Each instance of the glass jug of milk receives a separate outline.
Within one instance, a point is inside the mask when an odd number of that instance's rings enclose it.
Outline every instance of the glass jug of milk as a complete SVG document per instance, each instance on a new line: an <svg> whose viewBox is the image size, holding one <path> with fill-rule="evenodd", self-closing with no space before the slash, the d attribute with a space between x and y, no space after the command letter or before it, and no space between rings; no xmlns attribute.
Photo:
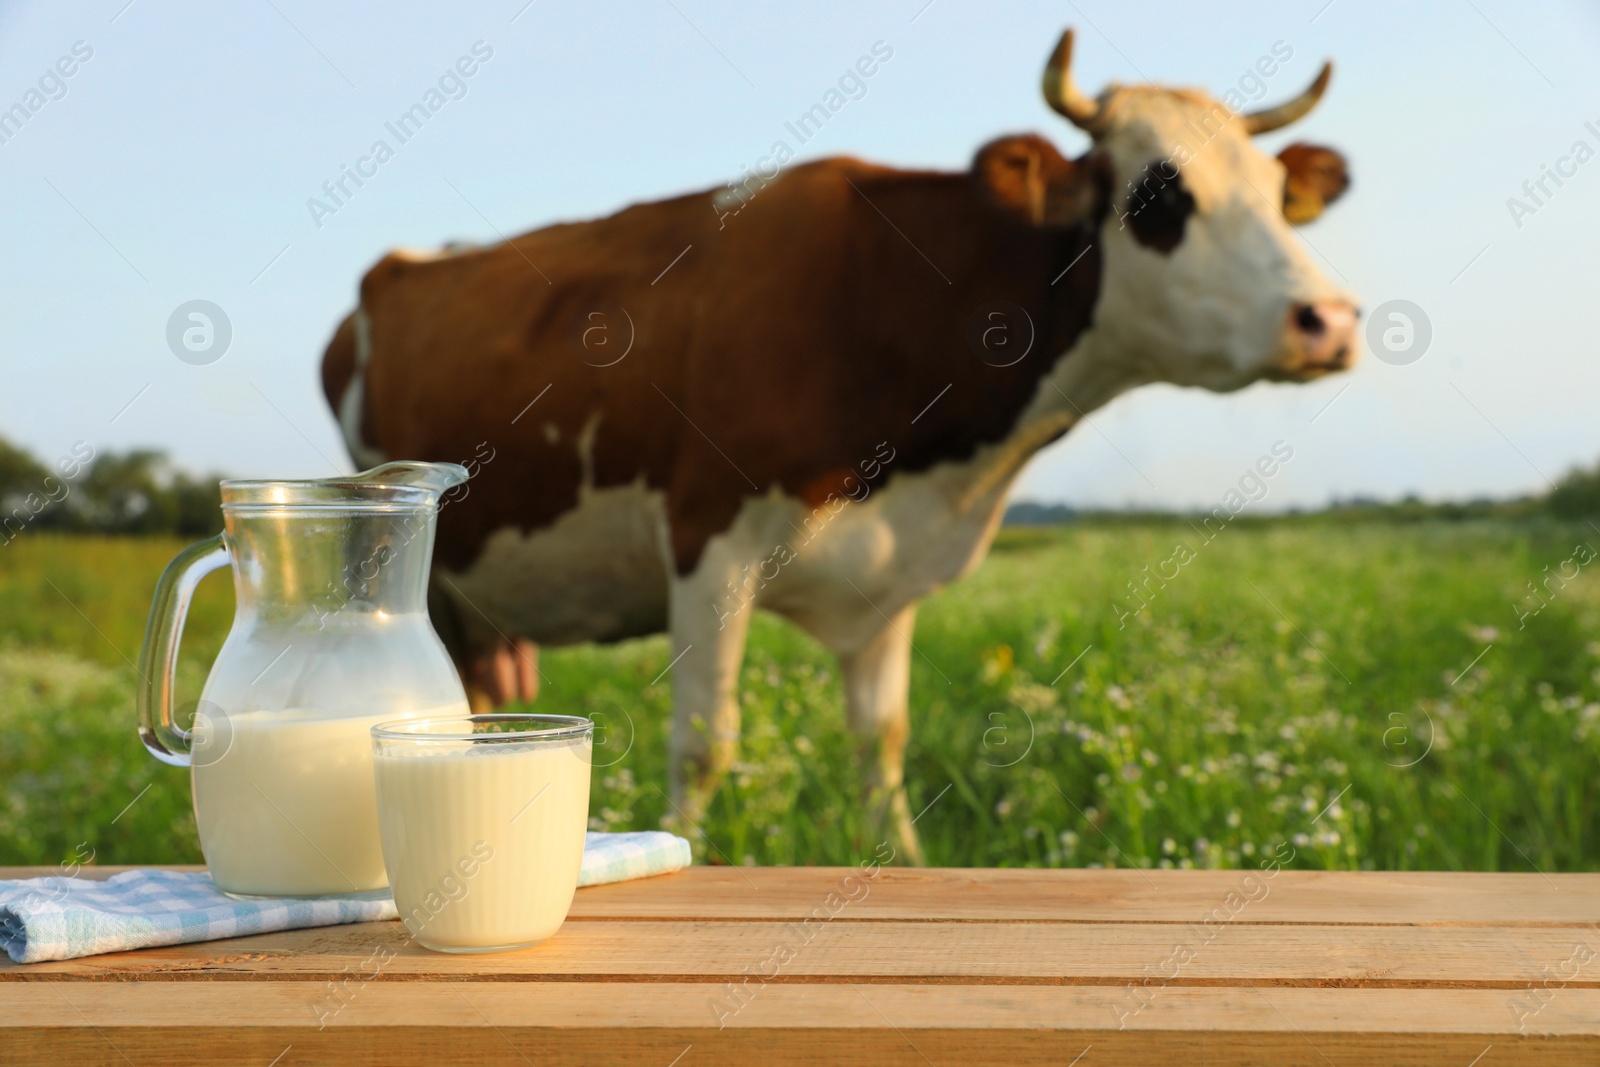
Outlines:
<svg viewBox="0 0 1600 1067"><path fill-rule="evenodd" d="M468 714L462 683L428 616L427 588L437 515L443 493L465 482L469 472L455 464L395 462L353 476L307 481L223 481L221 485L224 533L181 551L158 581L140 661L139 733L158 760L192 769L193 800L202 850L217 888L238 896L344 896L385 889L369 729L378 722L416 717L452 717ZM193 591L204 574L231 564L237 603L232 628L210 671L190 726L174 718L175 671L181 631Z"/></svg>

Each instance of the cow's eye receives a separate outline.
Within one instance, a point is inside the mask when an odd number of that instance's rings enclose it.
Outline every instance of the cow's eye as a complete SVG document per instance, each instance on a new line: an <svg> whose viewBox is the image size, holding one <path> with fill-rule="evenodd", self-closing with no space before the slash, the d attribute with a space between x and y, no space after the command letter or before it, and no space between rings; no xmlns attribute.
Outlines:
<svg viewBox="0 0 1600 1067"><path fill-rule="evenodd" d="M1149 163L1132 183L1123 218L1133 235L1141 244L1165 254L1171 253L1182 241L1187 220L1195 211L1195 200L1184 186L1181 175L1170 160L1160 160Z"/></svg>

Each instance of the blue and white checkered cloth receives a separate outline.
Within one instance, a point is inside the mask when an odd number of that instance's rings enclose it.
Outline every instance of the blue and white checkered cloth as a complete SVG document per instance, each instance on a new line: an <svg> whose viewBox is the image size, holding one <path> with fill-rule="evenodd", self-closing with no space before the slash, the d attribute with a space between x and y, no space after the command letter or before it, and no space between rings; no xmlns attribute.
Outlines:
<svg viewBox="0 0 1600 1067"><path fill-rule="evenodd" d="M394 919L398 914L388 889L348 898L236 900L218 891L207 873L138 869L102 881L60 876L0 882L0 945L15 963L30 963L300 928ZM589 886L668 873L690 865L690 845L685 839L660 831L588 834L578 885Z"/></svg>
<svg viewBox="0 0 1600 1067"><path fill-rule="evenodd" d="M608 832L587 832L585 849L578 882L579 887L637 879L679 870L691 864L690 843L685 839L664 831Z"/></svg>

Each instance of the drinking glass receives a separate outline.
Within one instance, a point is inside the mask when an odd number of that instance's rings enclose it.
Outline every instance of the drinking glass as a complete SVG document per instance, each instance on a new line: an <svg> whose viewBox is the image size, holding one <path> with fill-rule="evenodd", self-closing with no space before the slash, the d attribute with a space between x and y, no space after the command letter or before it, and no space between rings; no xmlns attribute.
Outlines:
<svg viewBox="0 0 1600 1067"><path fill-rule="evenodd" d="M527 947L547 939L561 926L572 903L582 862L588 815L593 723L587 719L567 716L502 713L402 720L378 724L371 729L379 827L384 862L399 913L415 940L429 949L448 952L492 952Z"/></svg>

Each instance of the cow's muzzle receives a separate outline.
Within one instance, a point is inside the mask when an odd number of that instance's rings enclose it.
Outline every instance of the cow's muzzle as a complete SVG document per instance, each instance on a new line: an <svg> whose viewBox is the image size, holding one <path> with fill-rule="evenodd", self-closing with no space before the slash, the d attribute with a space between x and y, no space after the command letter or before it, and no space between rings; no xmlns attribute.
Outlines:
<svg viewBox="0 0 1600 1067"><path fill-rule="evenodd" d="M1286 358L1281 370L1281 377L1294 380L1307 380L1348 369L1354 364L1359 353L1358 308L1345 300L1291 304L1286 317Z"/></svg>

